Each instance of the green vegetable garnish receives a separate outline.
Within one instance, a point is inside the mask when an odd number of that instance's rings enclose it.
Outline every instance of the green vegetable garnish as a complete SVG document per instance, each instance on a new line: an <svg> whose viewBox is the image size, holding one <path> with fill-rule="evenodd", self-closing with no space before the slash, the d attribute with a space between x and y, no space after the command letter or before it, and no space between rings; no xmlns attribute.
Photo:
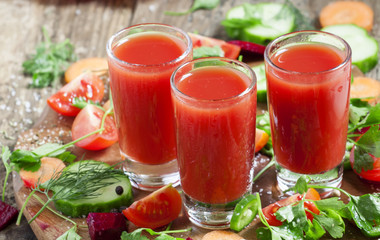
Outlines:
<svg viewBox="0 0 380 240"><path fill-rule="evenodd" d="M180 230L167 230L159 232L155 232L154 230L147 228L140 228L130 233L124 232L123 232L121 236L121 240L148 240L150 239L146 237L141 235L143 230L144 231L148 232L150 235L155 236L153 235L158 235L158 237L154 239L159 240L185 240L182 238L176 238L168 235L168 234L175 233L179 233L191 231L191 228Z"/></svg>
<svg viewBox="0 0 380 240"><path fill-rule="evenodd" d="M207 46L201 46L203 47L194 48L193 51L193 59L196 59L206 57L224 57L224 52L220 46L209 47Z"/></svg>
<svg viewBox="0 0 380 240"><path fill-rule="evenodd" d="M201 9L210 10L218 6L220 2L220 0L194 0L192 7L188 10L184 12L177 12L165 11L165 13L166 15L177 16L185 15Z"/></svg>
<svg viewBox="0 0 380 240"><path fill-rule="evenodd" d="M25 73L32 76L32 80L31 87L41 88L54 85L61 77L71 61L75 61L76 57L74 53L74 47L68 39L60 43L52 43L50 38L45 28L42 29L45 41L39 44L36 48L36 53L32 55L30 59L26 60L22 65Z"/></svg>

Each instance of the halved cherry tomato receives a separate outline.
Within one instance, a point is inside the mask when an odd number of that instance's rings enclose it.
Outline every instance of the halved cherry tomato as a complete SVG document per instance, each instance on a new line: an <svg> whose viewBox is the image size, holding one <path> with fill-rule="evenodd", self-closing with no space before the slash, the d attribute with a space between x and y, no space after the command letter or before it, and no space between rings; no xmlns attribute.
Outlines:
<svg viewBox="0 0 380 240"><path fill-rule="evenodd" d="M95 131L101 127L101 123L104 113L104 111L98 107L91 104L89 104L84 108L82 109L75 119L72 126L72 139L75 140L90 133ZM77 146L89 150L100 150L108 147L115 143L118 139L118 137L115 122L111 116L106 116L104 127L105 129L101 134L97 133L86 138L74 144Z"/></svg>
<svg viewBox="0 0 380 240"><path fill-rule="evenodd" d="M269 205L262 210L265 217L270 226L278 226L282 225L282 222L276 218L275 213L282 207L287 206L294 203L299 201L302 200L303 195L299 194L295 194L285 199L280 200L274 203ZM321 199L319 194L315 189L311 188L309 188L306 194L305 199L315 200L319 200ZM304 207L314 213L317 214L320 212L313 202L305 201L304 203ZM313 216L310 212L306 211L307 218L312 221L313 220Z"/></svg>
<svg viewBox="0 0 380 240"><path fill-rule="evenodd" d="M181 197L179 193L175 188L170 185L168 185L154 192L138 201L134 202L131 206L122 211L126 218L137 226L140 227L152 228L152 229L166 225L178 217L181 211L182 202Z"/></svg>
<svg viewBox="0 0 380 240"><path fill-rule="evenodd" d="M224 52L224 57L233 59L237 59L239 55L241 49L240 46L228 43L222 40L204 36L192 33L188 33L191 39L193 44L193 48L195 48L203 46L211 47L216 46L220 46L221 48Z"/></svg>
<svg viewBox="0 0 380 240"><path fill-rule="evenodd" d="M351 166L355 173L364 179L377 182L380 182L380 158L377 158L371 154L369 154L373 159L374 161L372 170L368 170L366 171L362 169L363 170L359 173L353 168L355 160L354 157L355 146L354 146L351 151L350 156L350 160Z"/></svg>
<svg viewBox="0 0 380 240"><path fill-rule="evenodd" d="M257 152L261 150L267 143L269 139L269 135L264 131L260 129L256 128L255 141L255 152Z"/></svg>
<svg viewBox="0 0 380 240"><path fill-rule="evenodd" d="M72 105L74 98L82 98L86 100L91 100L95 102L101 101L104 95L104 83L99 77L94 74L90 72L87 72L82 74L67 84L62 87L59 91L48 98L47 102L50 107L56 112L66 116L75 116L79 113L81 109L73 106Z"/></svg>

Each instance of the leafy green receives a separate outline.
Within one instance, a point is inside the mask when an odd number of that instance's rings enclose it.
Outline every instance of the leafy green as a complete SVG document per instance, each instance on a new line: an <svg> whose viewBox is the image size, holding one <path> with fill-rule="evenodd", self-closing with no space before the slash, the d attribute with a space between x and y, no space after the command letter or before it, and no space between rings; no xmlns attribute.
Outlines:
<svg viewBox="0 0 380 240"><path fill-rule="evenodd" d="M45 42L40 43L36 48L36 53L27 60L22 64L24 71L27 74L32 75L32 80L31 87L40 88L46 87L51 85L57 82L63 74L65 69L68 67L70 61L74 61L76 57L74 53L74 47L68 39L60 43L52 43L50 38L45 28L42 29L45 40Z"/></svg>
<svg viewBox="0 0 380 240"><path fill-rule="evenodd" d="M202 47L194 48L193 51L193 59L196 59L206 57L224 57L224 52L221 48L220 46L209 47L207 46L200 46Z"/></svg>
<svg viewBox="0 0 380 240"><path fill-rule="evenodd" d="M62 235L56 239L59 240L80 240L82 238L79 234L78 235L76 231L77 227L75 226L71 228Z"/></svg>
<svg viewBox="0 0 380 240"><path fill-rule="evenodd" d="M184 12L177 12L165 11L165 13L166 15L177 16L185 15L201 9L209 10L213 9L219 5L220 1L221 0L194 0L192 7L188 10Z"/></svg>
<svg viewBox="0 0 380 240"><path fill-rule="evenodd" d="M158 235L158 237L154 239L159 240L185 240L182 238L176 238L169 235L167 234L175 233L179 233L191 231L191 228L179 230L167 230L159 232L155 232L154 230L147 228L140 228L130 233L124 231L121 236L121 240L146 240L150 239L146 237L142 235L142 232L145 231L149 233L150 235L155 236L153 235Z"/></svg>

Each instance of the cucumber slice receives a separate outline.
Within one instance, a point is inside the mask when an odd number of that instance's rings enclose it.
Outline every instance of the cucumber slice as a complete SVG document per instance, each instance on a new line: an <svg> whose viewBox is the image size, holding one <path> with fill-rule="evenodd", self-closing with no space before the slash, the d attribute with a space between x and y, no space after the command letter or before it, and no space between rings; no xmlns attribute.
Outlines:
<svg viewBox="0 0 380 240"><path fill-rule="evenodd" d="M257 101L259 102L263 102L263 103L267 102L267 87L266 83L265 64L263 63L252 67L252 69L255 73L257 80Z"/></svg>
<svg viewBox="0 0 380 240"><path fill-rule="evenodd" d="M122 206L129 206L132 201L132 188L129 179L126 175L118 175L108 178L102 178L93 185L105 185L97 190L95 193L95 197L79 199L62 199L54 201L54 204L57 210L68 216L75 217L80 217L85 216L90 212L108 212L115 208L119 208ZM79 161L72 164L67 167L62 174L66 171L77 174L79 179L81 175L97 172L99 173L104 172L105 169L111 168L108 164L97 161L88 160L84 161ZM61 187L55 187L52 192L63 191L70 191L73 189L64 189ZM71 174L68 176L76 176Z"/></svg>
<svg viewBox="0 0 380 240"><path fill-rule="evenodd" d="M291 32L295 29L295 22L296 18L292 9L288 5L277 3L261 3L257 4L244 4L233 8L226 14L226 20L233 24L224 26L229 37L246 41L254 42L260 44L266 45L272 40L284 34ZM240 20L243 27L239 28L233 26L236 24L237 26Z"/></svg>
<svg viewBox="0 0 380 240"><path fill-rule="evenodd" d="M364 74L369 71L375 67L378 61L379 45L375 38L369 35L365 29L353 24L343 24L339 25L334 25L328 26L320 30L327 32L337 35L343 38L350 46L352 50L352 64L357 66Z"/></svg>

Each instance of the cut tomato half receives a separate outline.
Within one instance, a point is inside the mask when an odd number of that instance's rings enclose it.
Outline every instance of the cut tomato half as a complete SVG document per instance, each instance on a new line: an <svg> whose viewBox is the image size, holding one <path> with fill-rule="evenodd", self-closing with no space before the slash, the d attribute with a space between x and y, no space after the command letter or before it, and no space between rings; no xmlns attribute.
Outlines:
<svg viewBox="0 0 380 240"><path fill-rule="evenodd" d="M91 100L95 102L101 101L104 95L104 84L102 80L97 76L90 72L87 72L82 74L67 84L63 86L60 90L48 98L47 101L48 105L56 112L66 116L75 116L79 113L81 109L73 106L73 102L75 98L81 98L85 100Z"/></svg>
<svg viewBox="0 0 380 240"><path fill-rule="evenodd" d="M98 107L91 104L89 104L84 108L82 109L75 119L72 126L72 139L76 140L88 134L97 130L101 128L101 122L104 115L104 111ZM115 122L111 116L107 116L105 120L104 126L104 130L101 134L97 133L86 138L74 144L77 146L89 150L99 150L107 148L113 144L118 141L118 137Z"/></svg>
<svg viewBox="0 0 380 240"><path fill-rule="evenodd" d="M127 219L139 227L153 228L152 229L166 225L178 217L181 211L182 202L181 197L179 193L175 188L170 185L168 185L135 202L129 207L127 209L123 210L123 214L127 217Z"/></svg>
<svg viewBox="0 0 380 240"><path fill-rule="evenodd" d="M240 53L241 47L233 44L227 43L226 41L214 38L204 36L192 33L188 33L191 39L193 44L193 48L201 47L204 46L211 47L218 46L222 49L224 53L224 57L233 59L237 59Z"/></svg>

